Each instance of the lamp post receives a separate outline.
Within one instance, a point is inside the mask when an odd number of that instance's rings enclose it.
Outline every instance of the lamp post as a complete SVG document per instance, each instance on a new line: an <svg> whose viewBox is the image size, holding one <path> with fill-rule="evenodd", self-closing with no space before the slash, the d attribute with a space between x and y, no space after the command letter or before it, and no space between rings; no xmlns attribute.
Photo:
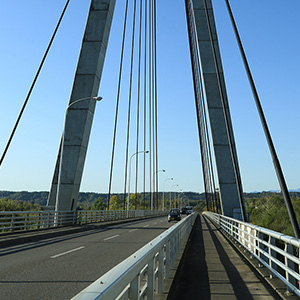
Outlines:
<svg viewBox="0 0 300 300"><path fill-rule="evenodd" d="M68 111L69 108L75 104L82 101L88 100L92 100L101 101L102 99L102 97L85 97L76 100L69 104L67 108L66 107L64 122L62 138L62 141L60 147L60 160L59 167L58 180L56 196L56 200L55 211L58 211L59 207L59 196L61 180L61 174L63 155L63 149L65 137L65 131L66 119Z"/></svg>
<svg viewBox="0 0 300 300"><path fill-rule="evenodd" d="M136 154L143 153L149 153L149 151L147 150L143 151L139 151L134 153L130 156L129 165L128 186L128 192L127 207L127 214L129 210L129 206L130 190L130 184L131 168L131 161L132 157L136 155Z"/></svg>
<svg viewBox="0 0 300 300"><path fill-rule="evenodd" d="M179 186L177 183L176 185L172 185L170 191L170 210L172 207L171 203L172 205L171 200L171 195L172 187Z"/></svg>
<svg viewBox="0 0 300 300"><path fill-rule="evenodd" d="M159 170L153 173L153 189L154 189L155 183L155 174L157 174L159 172L163 172L167 171L164 169L160 169L162 170ZM153 195L155 192L155 189L154 192L154 193L151 194L151 210L153 210Z"/></svg>
<svg viewBox="0 0 300 300"><path fill-rule="evenodd" d="M175 195L174 200L176 197L176 192L178 192L182 191L182 189L178 189L180 190L175 191ZM180 201L179 196L178 194L178 205L181 206L183 205L180 205L180 203L179 199Z"/></svg>
<svg viewBox="0 0 300 300"><path fill-rule="evenodd" d="M168 178L164 180L163 183L163 198L162 209L164 212L164 190L165 182L169 180L173 180L173 178Z"/></svg>

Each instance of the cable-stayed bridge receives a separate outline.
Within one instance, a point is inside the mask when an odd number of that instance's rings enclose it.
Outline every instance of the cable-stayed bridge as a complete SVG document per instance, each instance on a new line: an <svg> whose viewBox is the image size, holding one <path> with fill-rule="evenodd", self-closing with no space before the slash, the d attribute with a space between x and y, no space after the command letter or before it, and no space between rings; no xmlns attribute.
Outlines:
<svg viewBox="0 0 300 300"><path fill-rule="evenodd" d="M119 130L121 93L126 86L127 109L124 126L124 175L122 207L124 211L109 213L103 211L88 220L89 212L76 213L75 209L80 188L95 108L97 101L105 101L98 93L110 35L111 25L114 17L115 1L92 0L80 52L69 104L66 108L64 124L47 205L46 212L40 214L32 221L30 211L25 217L11 213L5 220L12 230L22 227L27 228L33 223L39 229L54 227L56 231L60 225L80 225L91 222L111 221L115 219L140 218L162 214L168 207L176 206L175 202L166 204L159 197L159 173L166 171L160 168L159 113L159 84L157 56L157 1L125 1L124 15L117 80L116 98L108 186L107 211L109 211L114 177L119 176L114 173L116 140ZM225 0L260 118L281 190L284 198L296 239L248 225L243 195L243 188L230 113L213 9L211 1L196 0L185 1L186 19L195 101L195 107L200 145L203 177L208 211L216 213L205 215L228 235L237 241L265 266L275 276L283 281L291 292L298 293L298 279L299 275L298 252L299 229L280 164L269 130L229 2ZM109 284L100 291L98 282L87 289L87 294L106 293L107 297L124 299L153 298L154 294L164 294L163 278L170 278L170 272L184 239L189 233L196 216L194 214L182 221L167 234L160 235L162 245L156 240L134 258L151 257L148 261L125 266L139 273L135 276L128 271L129 282L124 285L123 272L125 267L108 272L102 284ZM41 70L69 5L67 1L9 138L1 158L3 164ZM98 237L85 243L104 243L104 249L98 252L106 254L102 260L109 259L107 253L116 246L110 241L122 237L121 243L136 243L137 234L123 236L124 227L117 228L111 235ZM28 245L4 250L3 256L16 255L15 265L11 266L6 261L7 269L18 269L19 252L25 252L58 243L59 239L54 238L43 245ZM156 225L167 221L154 219L148 224L127 228L126 235L153 225L149 239L170 225L165 223L157 232ZM70 283L68 289L80 282L87 285L94 280L84 279L89 269L84 270L75 263L78 269L71 274L82 273L82 279L57 279L57 283L64 289L63 282ZM210 288L203 293L213 298L217 293L213 275L206 260L206 283ZM237 298L244 296L234 285L234 281L225 267L226 276L219 279L224 286L229 279L234 288L221 291ZM10 280L8 273L2 283L9 287L5 292L8 298L10 294L9 286L19 285L26 286L26 268L19 279ZM62 250L55 254L49 249L50 261L89 248L83 244L66 251ZM54 290L55 279L49 279L44 279L31 279L27 283ZM85 253L86 266L98 260L94 255ZM63 269L82 259L71 257ZM117 261L117 263L139 248L134 247ZM253 290L245 284L246 295L253 297ZM59 274L63 271L56 267L48 273ZM199 257L205 257L205 247L199 252ZM37 265L29 253L27 260ZM115 279L120 277L121 283L115 283ZM176 292L170 292L171 297L176 297ZM272 291L268 290L271 297L275 297ZM38 278L45 276L37 272ZM42 261L45 254L38 256ZM221 259L220 264L225 265L225 261ZM134 268L141 263L141 269ZM107 269L116 264L115 260ZM146 193L151 196L146 201ZM133 119L136 124L132 130ZM261 287L263 294L268 293Z"/></svg>

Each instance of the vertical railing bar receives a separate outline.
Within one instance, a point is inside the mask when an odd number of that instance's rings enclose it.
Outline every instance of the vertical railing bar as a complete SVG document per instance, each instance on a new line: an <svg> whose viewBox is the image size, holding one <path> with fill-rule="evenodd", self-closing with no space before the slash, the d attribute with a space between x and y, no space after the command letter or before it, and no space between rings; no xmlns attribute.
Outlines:
<svg viewBox="0 0 300 300"><path fill-rule="evenodd" d="M158 287L157 291L160 295L161 294L163 293L164 281L164 276L163 278L164 270L164 247L162 247L159 252L158 259Z"/></svg>
<svg viewBox="0 0 300 300"><path fill-rule="evenodd" d="M166 253L165 266L165 278L170 278L170 269L171 265L170 260L170 239L169 239L166 244L166 251L165 249Z"/></svg>
<svg viewBox="0 0 300 300"><path fill-rule="evenodd" d="M154 283L155 279L154 264L154 256L153 259L152 257L148 263L147 274L147 289L146 293L147 297L147 300L153 300L154 298Z"/></svg>
<svg viewBox="0 0 300 300"><path fill-rule="evenodd" d="M140 274L141 273L137 274L133 280L131 281L129 291L129 295L128 295L130 300L139 300L140 286Z"/></svg>

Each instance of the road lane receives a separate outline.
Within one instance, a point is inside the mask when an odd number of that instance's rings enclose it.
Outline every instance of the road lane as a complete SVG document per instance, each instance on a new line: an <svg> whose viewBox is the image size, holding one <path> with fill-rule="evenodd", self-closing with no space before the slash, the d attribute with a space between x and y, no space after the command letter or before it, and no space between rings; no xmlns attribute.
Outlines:
<svg viewBox="0 0 300 300"><path fill-rule="evenodd" d="M69 299L127 257L139 249L175 223L168 223L166 217L159 218L151 219L116 225L105 228L97 229L84 233L69 235L63 238L45 240L16 247L12 247L0 250L0 263L1 267L0 280L0 299L20 299L20 294L22 299ZM58 256L54 259L50 258L63 253L67 254ZM79 249L76 251L70 251L75 249Z"/></svg>

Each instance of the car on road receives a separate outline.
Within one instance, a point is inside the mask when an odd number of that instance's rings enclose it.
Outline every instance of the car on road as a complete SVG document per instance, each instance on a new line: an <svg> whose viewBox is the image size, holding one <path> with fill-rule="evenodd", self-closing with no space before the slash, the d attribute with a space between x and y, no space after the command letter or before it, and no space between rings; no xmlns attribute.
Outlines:
<svg viewBox="0 0 300 300"><path fill-rule="evenodd" d="M169 211L168 218L168 222L173 221L171 220L179 221L181 220L181 216L180 211L178 208L173 208Z"/></svg>
<svg viewBox="0 0 300 300"><path fill-rule="evenodd" d="M190 206L185 207L187 208L186 213L188 215L193 213L193 208L194 207Z"/></svg>
<svg viewBox="0 0 300 300"><path fill-rule="evenodd" d="M186 214L187 212L187 208L186 207L182 207L181 210L181 214Z"/></svg>

